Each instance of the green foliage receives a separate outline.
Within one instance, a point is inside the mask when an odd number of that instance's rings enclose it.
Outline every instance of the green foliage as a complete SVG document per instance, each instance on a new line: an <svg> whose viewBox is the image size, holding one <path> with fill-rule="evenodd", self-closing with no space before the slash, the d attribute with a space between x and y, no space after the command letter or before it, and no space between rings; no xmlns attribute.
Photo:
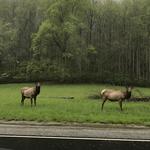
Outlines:
<svg viewBox="0 0 150 150"><path fill-rule="evenodd" d="M22 0L0 0L0 74L10 74L11 78L32 80L36 80L40 79L45 80L49 80L73 82L77 81L80 82L104 82L120 84L128 83L148 85L150 78L149 74L150 70L150 7L149 0L124 0L120 1L108 0L101 1L91 0L28 0Z"/></svg>
<svg viewBox="0 0 150 150"><path fill-rule="evenodd" d="M41 74L41 67L39 65L41 64L37 62L30 62L28 65L26 70L28 75L31 79L38 78L38 75Z"/></svg>
<svg viewBox="0 0 150 150"><path fill-rule="evenodd" d="M13 27L11 23L0 21L0 63L3 70L6 71L10 69L13 69L14 68L16 63L15 60L15 52L13 48L17 47L16 46L16 29L14 28ZM2 65L5 65L5 68L2 67Z"/></svg>

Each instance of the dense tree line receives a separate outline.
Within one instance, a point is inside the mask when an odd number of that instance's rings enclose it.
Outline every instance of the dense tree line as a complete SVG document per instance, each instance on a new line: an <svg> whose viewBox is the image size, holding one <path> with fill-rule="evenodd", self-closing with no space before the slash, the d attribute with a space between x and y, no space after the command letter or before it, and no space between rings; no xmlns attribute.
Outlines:
<svg viewBox="0 0 150 150"><path fill-rule="evenodd" d="M102 82L114 84L135 84L148 85L150 78L150 0L66 0L0 0L0 81L31 81L38 80L64 82Z"/></svg>

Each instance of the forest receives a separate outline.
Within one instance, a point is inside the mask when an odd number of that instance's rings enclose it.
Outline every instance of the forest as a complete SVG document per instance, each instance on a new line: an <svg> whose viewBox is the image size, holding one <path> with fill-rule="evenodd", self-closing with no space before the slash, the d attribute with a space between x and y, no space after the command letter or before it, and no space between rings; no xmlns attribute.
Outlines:
<svg viewBox="0 0 150 150"><path fill-rule="evenodd" d="M149 86L150 84L150 0L0 0L0 83L13 82L48 81L62 83L105 83L121 85L130 84L134 85Z"/></svg>

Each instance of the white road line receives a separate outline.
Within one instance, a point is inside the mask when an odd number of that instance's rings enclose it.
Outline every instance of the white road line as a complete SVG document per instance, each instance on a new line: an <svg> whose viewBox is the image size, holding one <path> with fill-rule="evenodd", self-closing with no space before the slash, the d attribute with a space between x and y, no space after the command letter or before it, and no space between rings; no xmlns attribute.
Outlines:
<svg viewBox="0 0 150 150"><path fill-rule="evenodd" d="M100 141L115 141L122 142L120 141L125 142L150 142L150 140L146 139L145 140L143 139L139 140L141 139L136 140L138 139L123 139L115 138L117 139L105 138L93 138L87 137L89 138L83 137L57 137L53 136L55 137L43 136L35 136L31 135L33 136L15 135L0 135L0 138L27 138L42 139L57 139L72 140L90 140L95 141L93 140Z"/></svg>

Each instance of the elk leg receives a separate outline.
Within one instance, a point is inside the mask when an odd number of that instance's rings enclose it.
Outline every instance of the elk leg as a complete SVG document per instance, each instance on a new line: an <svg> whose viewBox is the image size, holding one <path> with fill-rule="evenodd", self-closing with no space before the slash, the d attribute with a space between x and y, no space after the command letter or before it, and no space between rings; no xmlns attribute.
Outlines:
<svg viewBox="0 0 150 150"><path fill-rule="evenodd" d="M31 106L32 108L33 101L31 97Z"/></svg>
<svg viewBox="0 0 150 150"><path fill-rule="evenodd" d="M120 100L119 103L121 111L123 110L122 107L122 100Z"/></svg>
<svg viewBox="0 0 150 150"><path fill-rule="evenodd" d="M36 97L34 97L34 106L36 106Z"/></svg>
<svg viewBox="0 0 150 150"><path fill-rule="evenodd" d="M22 107L24 105L24 101L25 97L22 95L21 103Z"/></svg>
<svg viewBox="0 0 150 150"><path fill-rule="evenodd" d="M107 99L104 99L102 105L101 109L103 112L104 103L105 103Z"/></svg>

